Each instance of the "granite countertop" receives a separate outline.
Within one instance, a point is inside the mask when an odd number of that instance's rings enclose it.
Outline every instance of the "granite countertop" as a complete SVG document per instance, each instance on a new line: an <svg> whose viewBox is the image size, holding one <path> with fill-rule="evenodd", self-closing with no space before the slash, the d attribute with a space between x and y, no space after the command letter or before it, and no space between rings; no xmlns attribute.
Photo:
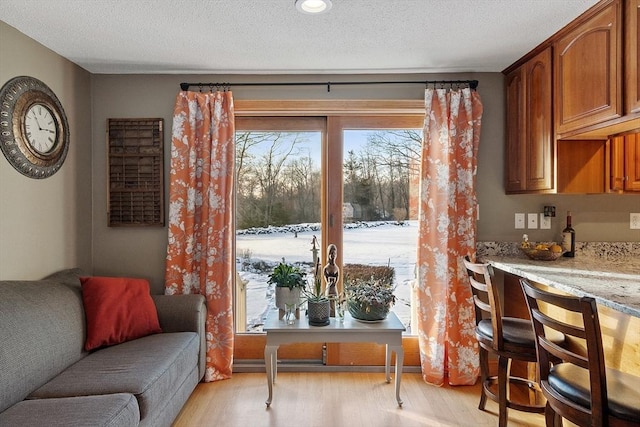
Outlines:
<svg viewBox="0 0 640 427"><path fill-rule="evenodd" d="M561 258L555 261L534 261L522 255L482 254L478 253L479 260L490 264L495 268L574 295L594 297L599 304L640 318L640 259L636 256L626 257L603 257L592 255L578 255L574 258Z"/></svg>

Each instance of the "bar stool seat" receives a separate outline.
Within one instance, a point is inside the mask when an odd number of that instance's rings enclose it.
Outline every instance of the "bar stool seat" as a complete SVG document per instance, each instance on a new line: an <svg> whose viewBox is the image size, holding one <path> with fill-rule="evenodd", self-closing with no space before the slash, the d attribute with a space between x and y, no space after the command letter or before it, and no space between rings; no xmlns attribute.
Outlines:
<svg viewBox="0 0 640 427"><path fill-rule="evenodd" d="M502 317L502 334L503 340L507 343L528 347L533 346L533 353L535 353L535 334L532 328L531 320L509 317ZM483 319L477 325L476 333L482 335L482 339L493 340L493 331L491 319ZM554 330L548 331L550 341L558 344L563 342L565 339L564 335Z"/></svg>
<svg viewBox="0 0 640 427"><path fill-rule="evenodd" d="M606 368L606 374L608 397L608 410L613 417L640 422L640 377L629 375L615 369ZM563 363L550 368L548 379L549 386L565 397L574 401L585 408L591 405L590 380L588 371L571 364Z"/></svg>
<svg viewBox="0 0 640 427"><path fill-rule="evenodd" d="M502 317L502 334L504 342L531 347L532 345L535 354L535 337L529 320L509 317ZM484 319L477 324L477 333L481 334L485 339L492 340L493 338L493 329L491 319Z"/></svg>

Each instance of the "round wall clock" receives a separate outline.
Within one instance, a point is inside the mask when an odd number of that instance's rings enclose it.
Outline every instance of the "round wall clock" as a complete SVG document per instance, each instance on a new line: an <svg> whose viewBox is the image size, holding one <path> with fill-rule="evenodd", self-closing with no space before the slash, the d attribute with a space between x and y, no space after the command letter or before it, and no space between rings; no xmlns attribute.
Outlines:
<svg viewBox="0 0 640 427"><path fill-rule="evenodd" d="M69 144L69 131L67 119L62 105L52 90L43 82L35 78L24 76L19 76L8 81L0 90L0 148L11 165L22 174L29 177L39 179L49 177L58 171L62 165L67 155Z"/></svg>

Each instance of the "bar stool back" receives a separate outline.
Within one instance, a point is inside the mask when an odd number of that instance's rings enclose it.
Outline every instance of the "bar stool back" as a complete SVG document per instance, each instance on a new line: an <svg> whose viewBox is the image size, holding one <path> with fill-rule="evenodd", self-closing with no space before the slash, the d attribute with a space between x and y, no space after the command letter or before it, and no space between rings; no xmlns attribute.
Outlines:
<svg viewBox="0 0 640 427"><path fill-rule="evenodd" d="M559 295L536 288L525 279L520 279L529 309L536 336L536 342L539 359L541 389L547 400L546 423L548 427L561 425L560 416L580 426L640 427L640 377L605 367L604 355L597 306L594 298ZM548 335L551 330L560 331L567 336L566 343L578 343L572 347L568 345L559 345L549 340ZM567 314L576 313L569 324L566 319ZM539 302L543 302L545 308L541 311ZM586 346L586 355L582 346L583 342Z"/></svg>

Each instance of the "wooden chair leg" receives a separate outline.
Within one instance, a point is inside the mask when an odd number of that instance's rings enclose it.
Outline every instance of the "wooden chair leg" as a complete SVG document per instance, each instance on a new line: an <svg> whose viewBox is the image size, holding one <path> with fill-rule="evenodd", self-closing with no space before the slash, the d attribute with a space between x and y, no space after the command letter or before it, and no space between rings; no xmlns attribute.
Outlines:
<svg viewBox="0 0 640 427"><path fill-rule="evenodd" d="M509 359L505 357L499 357L498 362L498 386L499 420L499 427L507 427L507 391L509 378L508 371Z"/></svg>
<svg viewBox="0 0 640 427"><path fill-rule="evenodd" d="M563 423L562 422L562 417L561 417L557 414L555 412L548 403L545 408L545 421L546 427L562 427Z"/></svg>
<svg viewBox="0 0 640 427"><path fill-rule="evenodd" d="M481 394L478 409L484 410L487 398L487 395L485 389L485 385L490 375L489 374L488 351L481 347L480 346L479 352L479 356L481 379Z"/></svg>

